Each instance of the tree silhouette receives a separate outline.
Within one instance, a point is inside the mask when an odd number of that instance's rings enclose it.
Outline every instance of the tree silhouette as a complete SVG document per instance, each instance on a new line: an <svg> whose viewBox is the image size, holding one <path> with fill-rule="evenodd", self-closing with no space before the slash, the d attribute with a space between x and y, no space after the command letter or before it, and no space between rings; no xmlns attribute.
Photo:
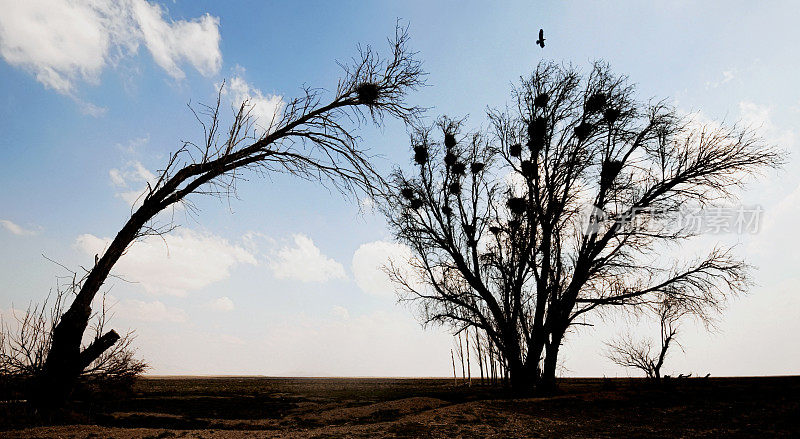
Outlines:
<svg viewBox="0 0 800 439"><path fill-rule="evenodd" d="M342 64L344 74L334 95L327 102L319 89L305 88L302 96L292 100L270 121L261 120L263 131L256 135L250 113L252 108L245 102L239 107L227 131L221 131L220 100L213 106L204 107L199 118L203 124L205 142L199 145L187 143L172 155L155 183L148 186L131 215L102 255L98 255L94 265L76 285L75 298L54 329L44 371L43 387L49 390L36 402L41 408L61 405L68 396L86 358L82 358L81 341L91 314L91 303L119 259L136 240L148 235L165 233L173 227L171 222L159 222L158 214L180 203L192 208L188 197L193 194L229 195L245 171L266 174L281 172L332 185L345 192L365 192L373 196L381 191L385 181L375 171L368 155L360 147L353 129L369 119L379 124L386 115L408 122L417 117L420 109L405 103L406 94L423 83L422 67L407 47L407 29L398 27L391 43L391 52L385 60L369 47L359 49L359 57L349 64Z"/></svg>
<svg viewBox="0 0 800 439"><path fill-rule="evenodd" d="M647 378L657 381L661 379L661 371L670 347L678 343L676 339L679 327L679 321L691 312L683 308L671 298L667 297L655 305L648 306L648 310L658 317L660 329L659 346L655 351L652 341L647 339L636 340L629 334L606 343L607 349L605 356L614 363L620 366L638 369L644 372ZM696 315L697 310L691 313L703 320L708 318L707 314Z"/></svg>
<svg viewBox="0 0 800 439"><path fill-rule="evenodd" d="M554 389L559 349L568 330L604 306L641 306L667 296L687 309L721 306L726 298L747 288L747 266L728 250L716 248L698 261L681 261L662 252L667 244L685 241L698 231L673 226L682 205L711 206L730 200L747 175L782 164L782 154L742 128L719 125L699 126L662 101L638 101L626 78L613 75L605 64L597 63L586 76L574 68L544 62L513 91L514 105L501 111L488 111L489 129L466 133L463 121L442 118L432 125L417 128L411 136L416 171L396 171L392 179L394 189L384 204L385 213L398 239L413 248L412 275L397 267L389 267L390 276L406 291L405 299L418 302L424 321L451 324L458 330L471 325L484 331L503 356L513 389L529 391L535 383L542 391Z"/></svg>

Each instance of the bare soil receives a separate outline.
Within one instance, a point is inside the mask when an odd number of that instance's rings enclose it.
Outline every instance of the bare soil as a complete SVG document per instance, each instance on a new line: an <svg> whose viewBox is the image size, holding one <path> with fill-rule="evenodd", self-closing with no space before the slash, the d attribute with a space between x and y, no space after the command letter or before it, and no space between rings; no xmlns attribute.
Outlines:
<svg viewBox="0 0 800 439"><path fill-rule="evenodd" d="M22 402L10 401L0 404L0 438L277 438L424 437L429 438L542 437L800 437L800 377L714 378L673 379L669 386L655 386L638 379L561 379L558 394L544 397L514 398L503 390L474 382L472 386L454 386L452 379L302 378L223 377L215 378L140 378L132 393L76 402L59 420L42 421Z"/></svg>

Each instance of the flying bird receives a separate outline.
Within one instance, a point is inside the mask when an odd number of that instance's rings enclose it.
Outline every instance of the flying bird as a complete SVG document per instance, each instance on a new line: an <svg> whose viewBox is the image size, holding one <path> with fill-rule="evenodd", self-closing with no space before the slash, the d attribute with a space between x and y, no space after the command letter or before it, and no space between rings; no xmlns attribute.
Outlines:
<svg viewBox="0 0 800 439"><path fill-rule="evenodd" d="M536 42L536 44L543 48L545 47L545 40L544 36L543 29L540 29L539 32L539 38Z"/></svg>

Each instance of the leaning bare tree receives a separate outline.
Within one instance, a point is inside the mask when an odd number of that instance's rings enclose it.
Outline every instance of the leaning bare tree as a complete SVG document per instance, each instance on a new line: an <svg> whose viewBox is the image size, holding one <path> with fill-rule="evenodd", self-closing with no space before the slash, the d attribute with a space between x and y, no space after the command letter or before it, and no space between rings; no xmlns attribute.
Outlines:
<svg viewBox="0 0 800 439"><path fill-rule="evenodd" d="M642 370L648 379L659 381L661 377L661 371L670 347L678 343L677 338L680 320L690 314L694 315L704 321L708 321L709 315L705 313L697 314L697 312L706 310L689 310L682 307L679 303L666 296L664 300L648 307L647 311L656 315L659 321L660 331L659 344L655 349L650 339L635 340L630 334L625 335L606 343L607 348L605 356L614 363L620 366Z"/></svg>
<svg viewBox="0 0 800 439"><path fill-rule="evenodd" d="M384 59L368 47L359 50L360 56L348 64L343 64L344 76L332 97L326 101L323 91L306 87L302 96L292 100L271 120L260 120L256 132L249 104L244 103L239 107L229 128L222 132L218 104L206 108L203 144L187 143L171 156L155 182L150 184L130 216L103 254L99 256L83 280L73 301L54 330L45 366L44 386L50 390L45 399L37 402L42 406L60 405L69 394L87 356L101 355L102 349L80 351L81 341L92 311L90 305L118 260L136 240L147 235L165 233L172 225L158 222L158 214L180 203L188 203L191 194L229 195L234 189L237 181L245 171L266 174L281 172L330 184L345 192L365 192L371 196L382 190L383 180L375 171L368 155L360 146L353 131L359 124L368 120L379 124L387 115L408 122L415 118L421 110L406 103L406 94L423 83L421 65L407 48L407 30L399 27L391 44L391 53Z"/></svg>
<svg viewBox="0 0 800 439"><path fill-rule="evenodd" d="M460 121L444 118L434 125L417 129L411 136L416 171L396 171L384 210L399 240L413 248L415 275L389 267L393 278L420 307L425 321L476 327L484 331L505 358L512 388L526 392L535 384L542 390L554 389L559 349L568 330L604 306L637 307L667 296L689 309L718 305L747 287L746 265L725 249L715 249L698 261L680 261L663 252L668 244L683 242L696 234L695 230L672 226L682 205L709 206L727 202L749 174L781 164L783 155L745 129L720 125L698 126L662 101L639 101L625 78L614 76L604 64L595 64L588 76L571 67L543 63L513 91L514 105L501 111L489 111L490 129L469 134Z"/></svg>

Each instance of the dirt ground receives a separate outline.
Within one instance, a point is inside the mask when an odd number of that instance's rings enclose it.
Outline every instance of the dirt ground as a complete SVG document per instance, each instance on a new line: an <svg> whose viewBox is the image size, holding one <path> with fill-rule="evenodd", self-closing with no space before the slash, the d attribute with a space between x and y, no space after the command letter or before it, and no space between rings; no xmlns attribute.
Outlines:
<svg viewBox="0 0 800 439"><path fill-rule="evenodd" d="M390 437L469 438L498 437L800 437L800 377L728 378L692 378L673 381L669 387L655 387L636 379L561 379L559 394L547 397L515 399L495 388L479 384L454 386L452 380L441 379L307 378L178 378L146 378L138 381L132 395L94 403L78 402L60 423L41 424L20 401L0 403L0 437L15 438L309 438Z"/></svg>

